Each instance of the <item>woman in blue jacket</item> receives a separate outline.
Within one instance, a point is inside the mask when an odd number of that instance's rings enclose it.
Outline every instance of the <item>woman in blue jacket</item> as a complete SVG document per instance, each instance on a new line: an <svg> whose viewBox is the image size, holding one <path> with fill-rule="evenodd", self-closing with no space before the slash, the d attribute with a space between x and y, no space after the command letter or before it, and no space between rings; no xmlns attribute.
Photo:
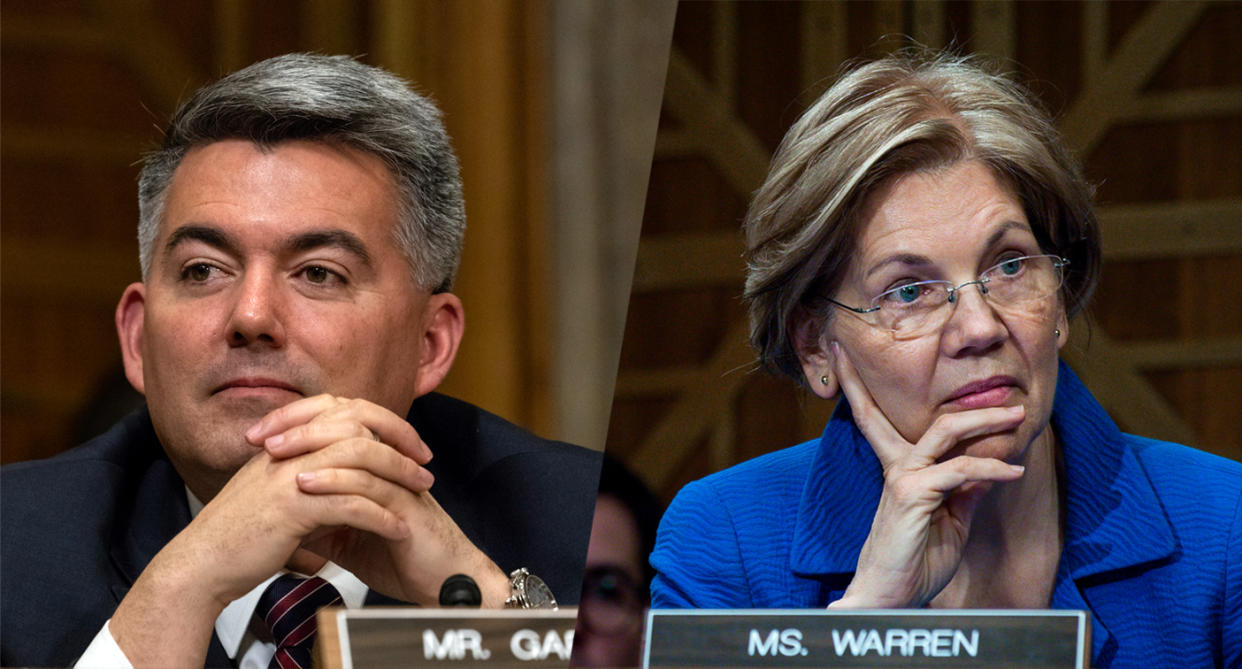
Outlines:
<svg viewBox="0 0 1242 669"><path fill-rule="evenodd" d="M1100 243L1091 190L1049 119L1019 85L966 59L942 54L903 53L858 67L840 78L787 133L745 219L751 340L765 366L790 376L823 399L845 394L821 438L756 459L686 486L677 496L662 523L654 554L653 606L719 608L1071 608L1091 611L1095 666L1241 666L1242 650L1242 465L1188 448L1123 434L1057 355L1068 338L1068 320L1086 304L1099 275Z"/></svg>

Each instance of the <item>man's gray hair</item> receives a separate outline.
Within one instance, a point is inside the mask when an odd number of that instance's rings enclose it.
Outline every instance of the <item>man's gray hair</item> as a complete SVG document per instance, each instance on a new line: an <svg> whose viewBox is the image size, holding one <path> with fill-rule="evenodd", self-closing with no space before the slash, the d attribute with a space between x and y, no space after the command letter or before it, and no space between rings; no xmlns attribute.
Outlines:
<svg viewBox="0 0 1242 669"><path fill-rule="evenodd" d="M449 290L460 259L465 227L465 215L457 161L435 105L412 90L406 82L385 70L365 65L349 57L289 53L254 64L200 89L176 112L166 132L162 148L145 156L139 180L139 229L140 261L144 278L150 277L153 249L167 191L176 169L189 149L225 139L246 139L262 147L297 139L332 141L375 155L384 161L394 178L399 200L399 224L394 235L410 264L416 284L435 293Z"/></svg>

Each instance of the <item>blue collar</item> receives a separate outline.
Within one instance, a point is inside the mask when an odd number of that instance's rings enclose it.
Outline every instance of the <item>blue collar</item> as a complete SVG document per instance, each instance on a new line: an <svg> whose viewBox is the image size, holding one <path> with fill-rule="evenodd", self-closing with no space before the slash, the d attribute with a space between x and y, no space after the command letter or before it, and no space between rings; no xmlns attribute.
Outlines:
<svg viewBox="0 0 1242 669"><path fill-rule="evenodd" d="M1074 580L1168 558L1178 549L1171 525L1136 454L1125 446L1122 433L1066 364L1061 361L1051 424L1063 449L1065 542L1057 581L1066 576ZM790 565L796 575L812 578L852 574L878 504L883 479L881 467L870 446L854 424L849 404L842 398L825 429L809 469L799 505L791 546ZM1061 595L1070 595L1058 581L1053 604L1064 605Z"/></svg>

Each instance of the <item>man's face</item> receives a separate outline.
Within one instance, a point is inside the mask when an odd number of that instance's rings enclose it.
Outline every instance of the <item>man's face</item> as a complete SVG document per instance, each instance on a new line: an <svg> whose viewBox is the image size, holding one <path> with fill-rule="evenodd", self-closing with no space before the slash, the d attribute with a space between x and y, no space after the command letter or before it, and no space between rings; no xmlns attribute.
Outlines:
<svg viewBox="0 0 1242 669"><path fill-rule="evenodd" d="M289 141L264 149L244 140L226 140L191 149L177 169L167 193L163 218L154 243L151 272L144 285L130 286L117 312L129 379L145 394L157 434L182 475L218 486L258 451L242 435L269 411L299 398L321 393L367 399L403 416L416 396L428 390L419 377L429 322L434 321L438 298L414 285L408 262L393 240L397 217L396 190L386 165L370 154L322 141Z"/></svg>

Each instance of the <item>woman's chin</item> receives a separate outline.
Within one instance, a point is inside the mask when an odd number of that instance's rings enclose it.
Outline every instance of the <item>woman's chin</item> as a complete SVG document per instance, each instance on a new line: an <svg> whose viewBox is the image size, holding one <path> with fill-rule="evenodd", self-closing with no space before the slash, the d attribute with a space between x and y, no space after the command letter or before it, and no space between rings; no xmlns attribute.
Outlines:
<svg viewBox="0 0 1242 669"><path fill-rule="evenodd" d="M938 460L943 462L962 455L968 455L974 457L999 459L1012 464L1021 464L1029 441L1021 438L1017 429L962 440Z"/></svg>

